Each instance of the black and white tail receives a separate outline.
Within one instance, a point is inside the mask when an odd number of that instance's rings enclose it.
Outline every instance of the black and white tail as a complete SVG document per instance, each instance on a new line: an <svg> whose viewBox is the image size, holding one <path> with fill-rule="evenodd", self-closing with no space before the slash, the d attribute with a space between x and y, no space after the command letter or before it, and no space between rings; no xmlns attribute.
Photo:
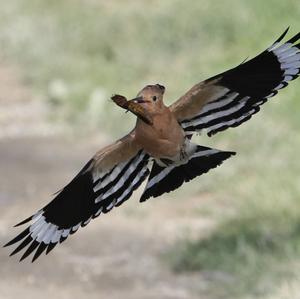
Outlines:
<svg viewBox="0 0 300 299"><path fill-rule="evenodd" d="M163 193L170 192L181 186L184 182L188 182L196 177L208 172L211 169L221 165L223 161L236 154L235 152L223 151L202 146L195 145L195 149L192 154L180 163L176 162L165 167L158 165L161 163L154 162L147 184L140 200L141 202L145 201L151 197L156 197L162 195Z"/></svg>

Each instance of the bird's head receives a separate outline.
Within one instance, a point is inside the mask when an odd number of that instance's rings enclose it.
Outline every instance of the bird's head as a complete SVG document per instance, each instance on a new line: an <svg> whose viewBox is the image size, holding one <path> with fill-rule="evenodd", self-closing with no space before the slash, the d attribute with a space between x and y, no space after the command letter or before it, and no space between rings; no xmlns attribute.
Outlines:
<svg viewBox="0 0 300 299"><path fill-rule="evenodd" d="M165 107L163 101L163 96L165 89L165 87L159 84L154 85L148 85L141 90L138 94L137 97L129 101L124 96L120 95L114 95L110 98L118 105L127 111L130 111L137 116L147 124L152 125L153 123L153 117L157 114L161 113Z"/></svg>
<svg viewBox="0 0 300 299"><path fill-rule="evenodd" d="M165 91L165 87L159 84L155 84L157 85L148 85L143 88L137 95L137 97L131 100L135 103L139 104L145 108L149 113L154 113L158 111L164 107L163 100L163 96Z"/></svg>

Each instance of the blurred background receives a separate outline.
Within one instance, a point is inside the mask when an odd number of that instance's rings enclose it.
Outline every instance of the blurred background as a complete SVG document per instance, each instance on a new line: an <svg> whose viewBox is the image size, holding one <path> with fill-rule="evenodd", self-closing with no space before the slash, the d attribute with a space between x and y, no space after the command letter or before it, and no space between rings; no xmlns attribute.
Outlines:
<svg viewBox="0 0 300 299"><path fill-rule="evenodd" d="M132 0L107 1L97 0L11 0L1 2L0 17L0 207L0 240L3 245L19 231L11 226L30 215L48 202L52 194L68 182L84 163L100 147L123 135L134 125L135 119L111 103L110 96L115 92L132 98L145 84L158 83L167 86L166 99L170 104L194 84L234 66L266 49L290 25L289 37L300 30L300 2L295 0L230 0L226 1ZM269 299L300 298L300 164L299 160L300 138L300 81L296 81L274 98L249 122L210 139L204 136L197 137L198 143L221 149L238 151L238 155L220 167L184 186L177 191L138 205L140 190L121 207L97 219L59 246L47 257L43 256L33 265L28 260L18 264L18 257L8 258L11 249L0 249L0 299L29 298L122 298L126 299L179 298L216 298Z"/></svg>

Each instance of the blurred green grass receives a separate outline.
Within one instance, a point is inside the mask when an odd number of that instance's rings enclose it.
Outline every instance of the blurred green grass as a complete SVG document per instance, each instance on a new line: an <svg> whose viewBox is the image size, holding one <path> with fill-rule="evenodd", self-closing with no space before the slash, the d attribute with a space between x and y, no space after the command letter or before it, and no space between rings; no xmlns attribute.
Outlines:
<svg viewBox="0 0 300 299"><path fill-rule="evenodd" d="M2 58L21 67L24 81L52 107L54 121L67 120L82 130L95 129L117 136L124 134L134 123L134 117L125 114L109 102L110 95L117 92L131 98L146 84L159 82L167 87L167 101L172 102L195 83L240 63L247 57L252 57L266 48L290 25L292 35L299 31L300 2L294 0L278 1L241 0L217 1L141 0L125 1L59 0L46 1L30 0L12 0L1 3L0 18L0 42ZM223 203L228 209L212 204L207 211L198 211L200 218L205 212L215 219L217 226L206 239L189 240L188 236L168 251L168 260L175 271L207 270L219 271L233 278L235 287L222 281L211 287L211 293L222 298L262 298L273 291L277 285L295 275L299 277L300 271L295 265L300 262L299 243L300 239L299 228L300 163L298 158L300 146L299 97L300 88L298 80L269 103L249 123L210 139L204 136L196 137L201 144L238 151L238 155L216 170L175 193L175 201L187 196L199 196L210 193L216 203Z"/></svg>
<svg viewBox="0 0 300 299"><path fill-rule="evenodd" d="M146 83L157 82L167 85L167 99L171 101L180 95L193 84L239 63L248 56L253 56L270 44L289 24L297 31L299 4L294 1L237 1L231 0L225 3L220 1L186 1L172 0L129 1L55 0L51 1L27 0L12 0L1 4L0 21L1 31L0 36L1 54L23 66L26 81L58 108L56 112L64 111L63 117L81 124L89 123L109 131L120 132L118 125L107 121L111 116L119 116L120 112L108 100L112 93L122 93L129 97L134 96ZM124 132L133 124L133 118L122 116Z"/></svg>

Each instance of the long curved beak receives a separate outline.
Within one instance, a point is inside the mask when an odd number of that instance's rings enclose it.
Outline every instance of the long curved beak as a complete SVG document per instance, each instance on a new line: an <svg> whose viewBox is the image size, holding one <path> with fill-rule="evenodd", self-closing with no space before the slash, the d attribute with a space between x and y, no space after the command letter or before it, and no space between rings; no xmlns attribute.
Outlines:
<svg viewBox="0 0 300 299"><path fill-rule="evenodd" d="M127 109L137 116L139 118L149 125L152 125L153 123L152 117L151 117L147 111L146 107L143 105L139 105L144 103L148 102L144 100L143 97L137 97L127 102L128 104Z"/></svg>

